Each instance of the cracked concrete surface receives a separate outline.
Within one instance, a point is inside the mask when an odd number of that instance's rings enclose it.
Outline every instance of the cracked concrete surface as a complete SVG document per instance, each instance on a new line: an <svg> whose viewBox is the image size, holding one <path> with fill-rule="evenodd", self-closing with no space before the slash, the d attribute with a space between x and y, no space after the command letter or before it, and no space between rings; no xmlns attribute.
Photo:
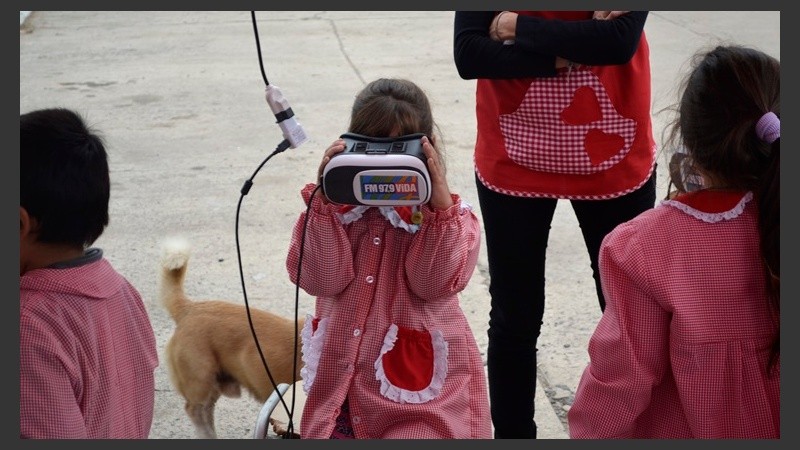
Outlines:
<svg viewBox="0 0 800 450"><path fill-rule="evenodd" d="M237 243L250 305L291 317L295 312L295 290L283 266L292 224L303 206L299 195L300 187L314 179L322 150L346 128L353 96L368 81L383 76L411 78L428 92L443 137L450 186L479 212L472 168L472 151L475 135L474 103L475 83L458 78L452 58L453 11L260 11L256 14L265 70L271 83L280 87L310 138L307 142L270 160L258 175L236 218L241 185L283 138L265 101L250 11L34 11L23 23L21 10L20 43L20 112L57 105L77 108L107 137L112 173L111 224L97 243L112 263L140 289L154 325L159 349L163 349L174 325L156 298L159 243L167 235L182 234L192 242L193 252L185 289L194 298L219 298L242 303ZM581 232L567 202L558 202L547 254L547 304L538 352L537 421L540 439L567 439L565 416L587 359L586 345L600 314ZM674 88L688 58L699 48L721 42L739 42L780 56L780 11L652 11L645 29L651 51L654 127L657 142L669 117L658 112L674 101ZM150 438L194 438L194 431L183 410L183 401L171 387L163 358L157 371L156 410ZM247 397L219 400L216 414L219 436L230 439L251 439L260 404ZM484 247L478 268L461 299L485 359L488 312L488 279ZM301 315L311 310L312 300L301 291L298 301ZM667 183L662 169L658 181L659 199L666 191Z"/></svg>

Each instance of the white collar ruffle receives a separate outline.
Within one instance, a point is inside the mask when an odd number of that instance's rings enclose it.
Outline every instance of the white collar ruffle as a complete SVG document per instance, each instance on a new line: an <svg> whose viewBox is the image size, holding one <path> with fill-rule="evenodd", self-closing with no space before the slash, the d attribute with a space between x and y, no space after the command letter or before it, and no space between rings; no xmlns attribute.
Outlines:
<svg viewBox="0 0 800 450"><path fill-rule="evenodd" d="M714 211L707 207L708 203L696 201L701 191L695 191L695 192L677 197L675 199L663 200L661 204L676 208L691 216L708 223L715 223L720 221L733 219L741 215L745 209L745 205L753 199L753 193L749 191L743 194L733 194L742 196L730 209L722 211ZM726 196L730 199L731 193L720 193L719 196ZM707 191L709 197L715 195Z"/></svg>
<svg viewBox="0 0 800 450"><path fill-rule="evenodd" d="M411 215L417 214L421 214L418 206L409 207L378 206L380 212L394 227L402 229L412 234L418 232L420 225L418 224L408 223L401 215L397 208L409 208ZM365 205L359 205L349 209L344 212L336 212L337 216L342 224L348 224L360 219L367 210L374 207Z"/></svg>

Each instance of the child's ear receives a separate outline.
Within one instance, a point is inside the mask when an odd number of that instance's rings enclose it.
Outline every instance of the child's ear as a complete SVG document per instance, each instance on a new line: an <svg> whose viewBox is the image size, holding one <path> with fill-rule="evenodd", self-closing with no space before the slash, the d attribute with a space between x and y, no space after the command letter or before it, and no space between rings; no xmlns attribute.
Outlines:
<svg viewBox="0 0 800 450"><path fill-rule="evenodd" d="M33 220L25 208L20 206L20 240L29 235L32 234L34 225Z"/></svg>

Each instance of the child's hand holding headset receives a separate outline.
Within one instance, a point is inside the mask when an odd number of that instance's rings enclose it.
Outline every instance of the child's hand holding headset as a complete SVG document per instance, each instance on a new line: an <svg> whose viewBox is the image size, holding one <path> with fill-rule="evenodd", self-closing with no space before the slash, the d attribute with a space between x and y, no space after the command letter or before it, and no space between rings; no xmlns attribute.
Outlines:
<svg viewBox="0 0 800 450"><path fill-rule="evenodd" d="M423 151L427 158L427 164L428 170L431 180L431 194L430 205L433 209L442 210L446 209L453 205L453 201L451 195L447 182L444 169L440 161L438 153L431 143L427 136L422 138L422 145Z"/></svg>

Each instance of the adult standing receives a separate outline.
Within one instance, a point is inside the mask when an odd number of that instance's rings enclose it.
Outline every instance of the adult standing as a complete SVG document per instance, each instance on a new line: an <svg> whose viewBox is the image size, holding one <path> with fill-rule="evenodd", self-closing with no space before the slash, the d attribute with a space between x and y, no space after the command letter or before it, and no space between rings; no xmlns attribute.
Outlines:
<svg viewBox="0 0 800 450"><path fill-rule="evenodd" d="M605 307L597 266L599 247L604 237L618 225L655 206L655 142L652 135L649 48L643 31L648 11L495 11L456 12L454 21L454 61L462 79L477 79L476 96L477 137L474 156L477 189L486 237L489 267L491 304L488 335L488 379L495 438L535 438L534 401L536 378L536 347L541 328L545 302L545 255L551 223L558 199L569 200L579 222L588 252L601 310Z"/></svg>

